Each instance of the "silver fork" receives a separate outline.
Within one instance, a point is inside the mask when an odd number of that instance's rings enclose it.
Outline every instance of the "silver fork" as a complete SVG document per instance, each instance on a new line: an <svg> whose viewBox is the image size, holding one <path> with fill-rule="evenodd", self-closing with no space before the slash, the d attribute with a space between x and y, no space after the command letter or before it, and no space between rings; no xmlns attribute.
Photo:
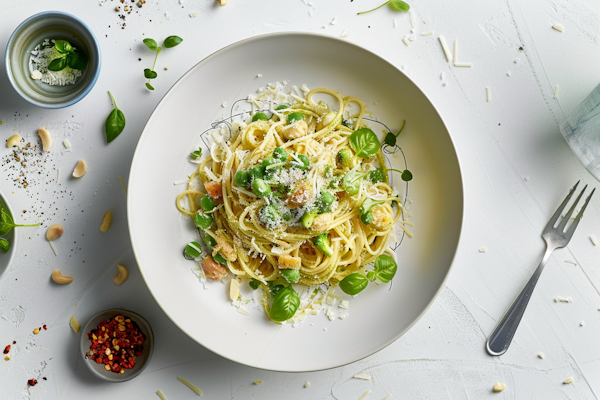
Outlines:
<svg viewBox="0 0 600 400"><path fill-rule="evenodd" d="M546 251L539 265L526 285L497 325L487 341L486 346L487 351L490 355L497 356L504 354L508 349L524 313L531 296L545 265L554 249L566 247L572 237L595 190L595 187L588 197L573 222L565 233L565 228L587 187L585 186L563 219L559 222L557 228L554 227L559 219L564 209L573 195L580 181L578 181L569 193L550 220L542 233L542 237L546 243Z"/></svg>

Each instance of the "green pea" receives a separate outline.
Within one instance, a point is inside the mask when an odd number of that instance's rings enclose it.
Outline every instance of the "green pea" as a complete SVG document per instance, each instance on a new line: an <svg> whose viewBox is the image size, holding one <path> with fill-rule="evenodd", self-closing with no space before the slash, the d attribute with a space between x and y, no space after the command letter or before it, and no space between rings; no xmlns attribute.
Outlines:
<svg viewBox="0 0 600 400"><path fill-rule="evenodd" d="M213 247L217 245L217 243L215 239L211 236L207 234L207 235L204 236L203 240L205 244L209 247Z"/></svg>
<svg viewBox="0 0 600 400"><path fill-rule="evenodd" d="M266 167L265 168L271 165L275 164L279 162L279 160L277 160L272 156L268 156L262 160L262 166Z"/></svg>
<svg viewBox="0 0 600 400"><path fill-rule="evenodd" d="M207 211L213 210L215 206L215 203L213 199L207 194L206 193L201 199L200 203L202 210Z"/></svg>
<svg viewBox="0 0 600 400"><path fill-rule="evenodd" d="M265 175L266 167L262 165L255 165L255 166L251 168L249 173L250 173L251 178L255 180L258 179L263 179Z"/></svg>
<svg viewBox="0 0 600 400"><path fill-rule="evenodd" d="M249 172L241 170L237 171L234 177L234 184L237 186L243 187L247 187L250 185L250 181L251 177Z"/></svg>
<svg viewBox="0 0 600 400"><path fill-rule="evenodd" d="M285 104L282 104L276 107L275 110L281 110L286 109L290 107L290 105L283 103Z"/></svg>
<svg viewBox="0 0 600 400"><path fill-rule="evenodd" d="M222 256L221 257L220 253L216 253L213 257L213 259L217 262L221 264L227 264L227 260Z"/></svg>
<svg viewBox="0 0 600 400"><path fill-rule="evenodd" d="M270 187L264 180L260 179L254 179L252 186L253 192L256 196L261 197L267 197L271 195L272 191Z"/></svg>
<svg viewBox="0 0 600 400"><path fill-rule="evenodd" d="M373 220L373 213L370 211L367 212L361 215L361 220L365 225L369 225Z"/></svg>
<svg viewBox="0 0 600 400"><path fill-rule="evenodd" d="M213 222L213 218L209 215L200 213L196 213L193 218L194 218L194 222L196 226L196 227L204 229L209 229Z"/></svg>
<svg viewBox="0 0 600 400"><path fill-rule="evenodd" d="M260 112L253 115L252 122L254 122L258 120L267 120L270 118L264 113Z"/></svg>
<svg viewBox="0 0 600 400"><path fill-rule="evenodd" d="M184 249L184 256L187 260L191 260L195 259L200 256L201 253L195 248L200 249L201 249L201 245L199 243L195 242L190 242ZM195 247L193 247L189 245L193 245Z"/></svg>
<svg viewBox="0 0 600 400"><path fill-rule="evenodd" d="M307 169L310 164L310 161L308 157L302 154L299 154L298 157L302 163L305 165L301 166L298 166L298 168L303 169Z"/></svg>
<svg viewBox="0 0 600 400"><path fill-rule="evenodd" d="M276 147L273 152L273 157L281 161L287 161L288 157L288 154L286 150L280 147Z"/></svg>
<svg viewBox="0 0 600 400"><path fill-rule="evenodd" d="M334 202L335 198L330 192L323 192L321 195L321 201L324 206L329 206Z"/></svg>
<svg viewBox="0 0 600 400"><path fill-rule="evenodd" d="M304 119L304 115L302 113L298 112L294 112L290 114L289 113L287 117L287 121L290 125L291 124L295 122L300 121Z"/></svg>

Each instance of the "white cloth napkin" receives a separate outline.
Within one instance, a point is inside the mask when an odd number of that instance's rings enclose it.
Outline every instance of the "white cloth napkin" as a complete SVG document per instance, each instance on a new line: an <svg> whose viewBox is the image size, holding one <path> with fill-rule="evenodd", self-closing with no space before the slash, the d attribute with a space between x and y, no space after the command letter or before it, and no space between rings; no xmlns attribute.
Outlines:
<svg viewBox="0 0 600 400"><path fill-rule="evenodd" d="M594 89L581 104L579 104L573 112L560 127L560 131L571 148L590 173L600 182L600 84L594 88Z"/></svg>

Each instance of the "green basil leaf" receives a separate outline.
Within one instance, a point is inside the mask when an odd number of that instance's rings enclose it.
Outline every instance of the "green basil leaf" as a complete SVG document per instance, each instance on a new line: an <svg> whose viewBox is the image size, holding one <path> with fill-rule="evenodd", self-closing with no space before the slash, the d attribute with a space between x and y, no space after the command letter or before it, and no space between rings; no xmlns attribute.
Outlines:
<svg viewBox="0 0 600 400"><path fill-rule="evenodd" d="M170 36L166 38L163 43L163 46L167 48L171 48L176 46L180 44L183 40L183 39L177 36Z"/></svg>
<svg viewBox="0 0 600 400"><path fill-rule="evenodd" d="M11 215L3 209L0 209L0 235L2 235L6 234L12 230L14 226L15 226L14 221Z"/></svg>
<svg viewBox="0 0 600 400"><path fill-rule="evenodd" d="M300 299L297 293L291 285L279 291L279 292L275 297L269 313L271 319L278 322L283 322L293 317L297 310L300 304Z"/></svg>
<svg viewBox="0 0 600 400"><path fill-rule="evenodd" d="M407 182L413 179L412 173L408 170L404 170L401 175L402 180Z"/></svg>
<svg viewBox="0 0 600 400"><path fill-rule="evenodd" d="M353 132L350 137L350 145L355 152L356 156L364 158L371 158L375 156L381 145L378 138L372 130L367 128L362 128Z"/></svg>
<svg viewBox="0 0 600 400"><path fill-rule="evenodd" d="M144 68L144 74L145 78L150 79L154 79L157 77L157 73L156 72L146 68L145 70Z"/></svg>
<svg viewBox="0 0 600 400"><path fill-rule="evenodd" d="M384 142L389 146L393 147L396 145L397 139L395 135L391 132L388 132L386 136L385 137Z"/></svg>
<svg viewBox="0 0 600 400"><path fill-rule="evenodd" d="M150 90L154 90L154 88L150 85L151 84L147 82L146 85L146 87Z"/></svg>
<svg viewBox="0 0 600 400"><path fill-rule="evenodd" d="M358 273L354 273L345 277L339 284L340 288L347 294L351 295L355 295L359 293L367 287L368 283L368 279L362 274Z"/></svg>
<svg viewBox="0 0 600 400"><path fill-rule="evenodd" d="M273 284L277 281L269 281L270 292L272 297L275 297L281 290L285 288L286 287L280 284Z"/></svg>
<svg viewBox="0 0 600 400"><path fill-rule="evenodd" d="M257 279L253 279L249 282L249 286L254 290L257 290L260 285L260 281L256 280Z"/></svg>
<svg viewBox="0 0 600 400"><path fill-rule="evenodd" d="M376 260L374 266L374 270L377 274L380 281L384 282L388 282L392 280L395 275L397 271L397 265L393 258L387 255L380 255Z"/></svg>
<svg viewBox="0 0 600 400"><path fill-rule="evenodd" d="M126 123L124 115L119 109L113 109L109 115L106 121L105 126L106 137L107 143L109 143L119 136L124 129Z"/></svg>
<svg viewBox="0 0 600 400"><path fill-rule="evenodd" d="M54 44L55 44L55 48L59 53L64 54L68 53L72 51L72 47L68 41L62 40L56 40Z"/></svg>
<svg viewBox="0 0 600 400"><path fill-rule="evenodd" d="M87 68L88 60L87 56L85 54L78 52L71 52L66 56L67 62L67 64L70 68L82 71L86 69Z"/></svg>
<svg viewBox="0 0 600 400"><path fill-rule="evenodd" d="M158 46L157 42L154 40L150 38L147 38L143 40L143 43L151 50L157 50Z"/></svg>
<svg viewBox="0 0 600 400"><path fill-rule="evenodd" d="M2 238L0 238L0 251L1 249L3 253L7 253L10 247L10 243L6 239Z"/></svg>
<svg viewBox="0 0 600 400"><path fill-rule="evenodd" d="M64 69L67 65L67 63L66 56L65 56L52 60L48 66L49 71L60 71Z"/></svg>
<svg viewBox="0 0 600 400"><path fill-rule="evenodd" d="M374 282L377 278L378 275L377 272L373 271L368 271L367 274L367 279L372 282Z"/></svg>
<svg viewBox="0 0 600 400"><path fill-rule="evenodd" d="M406 3L406 2L399 0L390 0L390 3L391 7L399 11L408 11L410 8L409 4Z"/></svg>

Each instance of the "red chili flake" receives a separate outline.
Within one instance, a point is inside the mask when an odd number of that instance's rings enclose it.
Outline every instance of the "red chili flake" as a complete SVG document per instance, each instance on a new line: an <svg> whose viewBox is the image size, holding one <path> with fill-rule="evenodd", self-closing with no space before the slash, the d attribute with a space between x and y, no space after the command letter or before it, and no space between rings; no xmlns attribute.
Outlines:
<svg viewBox="0 0 600 400"><path fill-rule="evenodd" d="M94 361L98 364L108 365L111 372L120 373L126 369L130 369L134 367L136 358L143 354L143 347L145 340L143 333L139 330L138 326L127 317L122 315L117 315L109 319L101 322L96 328L86 334L91 341L90 350L86 353L86 357Z"/></svg>
<svg viewBox="0 0 600 400"><path fill-rule="evenodd" d="M16 344L16 341L13 341L13 344Z"/></svg>
<svg viewBox="0 0 600 400"><path fill-rule="evenodd" d="M43 325L43 329L46 330L47 330L47 329L46 325Z"/></svg>
<svg viewBox="0 0 600 400"><path fill-rule="evenodd" d="M7 345L4 350L3 352L4 354L8 354L11 348L11 345Z"/></svg>
<svg viewBox="0 0 600 400"><path fill-rule="evenodd" d="M35 386L37 384L37 380L34 378L30 379L26 382L31 386Z"/></svg>

